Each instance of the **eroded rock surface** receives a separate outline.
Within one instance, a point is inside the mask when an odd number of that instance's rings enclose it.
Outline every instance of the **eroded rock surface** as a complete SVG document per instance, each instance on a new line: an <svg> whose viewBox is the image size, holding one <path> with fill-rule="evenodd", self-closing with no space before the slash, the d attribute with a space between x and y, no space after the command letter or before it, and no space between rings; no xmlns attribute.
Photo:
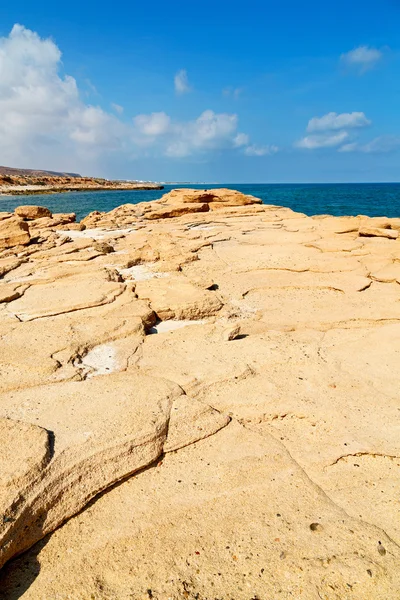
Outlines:
<svg viewBox="0 0 400 600"><path fill-rule="evenodd" d="M174 190L156 202L123 205L107 213L92 213L77 225L73 215L38 216L27 223L8 213L0 217L0 230L11 231L0 255L0 433L0 503L3 516L0 528L1 598L80 600L141 598L267 600L277 597L336 600L394 600L400 596L400 541L398 487L400 472L399 412L400 316L400 220L353 217L307 216L283 207L261 205L259 200L234 191L222 190ZM45 543L33 544L51 532Z"/></svg>

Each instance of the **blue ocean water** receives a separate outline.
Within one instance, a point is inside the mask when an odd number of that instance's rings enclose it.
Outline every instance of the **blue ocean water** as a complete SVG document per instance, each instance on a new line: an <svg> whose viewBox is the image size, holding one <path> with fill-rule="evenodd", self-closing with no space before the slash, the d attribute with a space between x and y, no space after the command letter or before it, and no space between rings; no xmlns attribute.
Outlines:
<svg viewBox="0 0 400 600"><path fill-rule="evenodd" d="M166 185L164 190L136 191L71 192L51 195L19 196L0 196L0 211L12 211L17 206L23 204L37 204L46 206L54 212L76 212L78 221L93 210L108 211L122 204L154 200L160 198L162 194L178 187L204 188L225 187L238 190L261 198L264 203L286 206L309 215L321 214L342 215L356 215L360 214L372 216L400 217L400 183L374 184L258 184L178 185Z"/></svg>

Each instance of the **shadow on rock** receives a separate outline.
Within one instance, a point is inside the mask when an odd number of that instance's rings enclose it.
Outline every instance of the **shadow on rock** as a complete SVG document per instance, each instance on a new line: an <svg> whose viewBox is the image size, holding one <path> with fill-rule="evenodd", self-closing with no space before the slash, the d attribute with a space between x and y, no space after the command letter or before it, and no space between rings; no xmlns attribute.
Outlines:
<svg viewBox="0 0 400 600"><path fill-rule="evenodd" d="M38 559L38 555L48 542L50 538L50 535L37 543L28 551L8 562L0 571L0 600L17 600L21 598L38 576L40 571L40 563Z"/></svg>

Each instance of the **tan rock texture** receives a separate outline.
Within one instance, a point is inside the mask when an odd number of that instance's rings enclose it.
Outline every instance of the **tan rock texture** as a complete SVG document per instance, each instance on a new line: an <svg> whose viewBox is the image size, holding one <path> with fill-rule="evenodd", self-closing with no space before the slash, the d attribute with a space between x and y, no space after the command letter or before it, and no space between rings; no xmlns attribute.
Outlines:
<svg viewBox="0 0 400 600"><path fill-rule="evenodd" d="M0 221L0 250L14 247L15 246L24 245L28 244L30 240L30 236L28 224L21 219L17 217L15 218L10 218Z"/></svg>
<svg viewBox="0 0 400 600"><path fill-rule="evenodd" d="M0 195L8 194L17 195L27 195L57 193L71 191L88 190L110 190L163 189L162 185L150 182L122 181L116 181L90 177L83 177L78 174L26 169L20 169L0 166Z"/></svg>
<svg viewBox="0 0 400 600"><path fill-rule="evenodd" d="M131 599L248 600L303 599L316 600L397 600L400 596L399 480L400 476L399 398L400 380L400 219L357 217L308 216L229 190L183 190L173 190L156 202L123 205L107 213L93 212L79 224L69 215L42 216L27 224L8 212L0 218L0 230L14 232L0 252L0 565L0 598L6 600L126 600Z"/></svg>
<svg viewBox="0 0 400 600"><path fill-rule="evenodd" d="M51 211L47 208L42 206L32 205L25 205L15 208L15 214L20 217L27 220L32 220L43 217L52 217Z"/></svg>

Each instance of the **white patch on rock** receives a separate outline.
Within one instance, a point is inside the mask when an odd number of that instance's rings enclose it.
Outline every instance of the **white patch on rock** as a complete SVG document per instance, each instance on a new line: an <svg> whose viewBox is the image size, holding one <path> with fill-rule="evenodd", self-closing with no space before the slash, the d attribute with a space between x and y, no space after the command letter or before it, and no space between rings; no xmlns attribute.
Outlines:
<svg viewBox="0 0 400 600"><path fill-rule="evenodd" d="M119 269L118 272L125 278L131 278L137 281L143 281L155 278L161 278L168 277L168 273L161 273L152 271L145 265L136 265L129 268L123 269Z"/></svg>
<svg viewBox="0 0 400 600"><path fill-rule="evenodd" d="M79 366L88 369L87 378L100 375L108 374L117 371L120 365L119 364L116 357L116 349L110 344L104 344L95 347L84 356Z"/></svg>
<svg viewBox="0 0 400 600"><path fill-rule="evenodd" d="M154 326L149 330L149 334L157 334L164 333L176 330L187 326L200 325L207 323L206 319L201 320L168 320L160 322Z"/></svg>
<svg viewBox="0 0 400 600"><path fill-rule="evenodd" d="M189 229L194 230L210 230L217 229L215 228L217 227L204 224L197 224L193 225L188 225Z"/></svg>
<svg viewBox="0 0 400 600"><path fill-rule="evenodd" d="M72 230L58 230L57 234L61 236L67 236L73 240L78 239L83 239L90 238L96 240L111 238L119 235L123 235L132 233L136 231L134 228L129 228L109 230L105 229L97 228L91 229L86 229L82 231Z"/></svg>

